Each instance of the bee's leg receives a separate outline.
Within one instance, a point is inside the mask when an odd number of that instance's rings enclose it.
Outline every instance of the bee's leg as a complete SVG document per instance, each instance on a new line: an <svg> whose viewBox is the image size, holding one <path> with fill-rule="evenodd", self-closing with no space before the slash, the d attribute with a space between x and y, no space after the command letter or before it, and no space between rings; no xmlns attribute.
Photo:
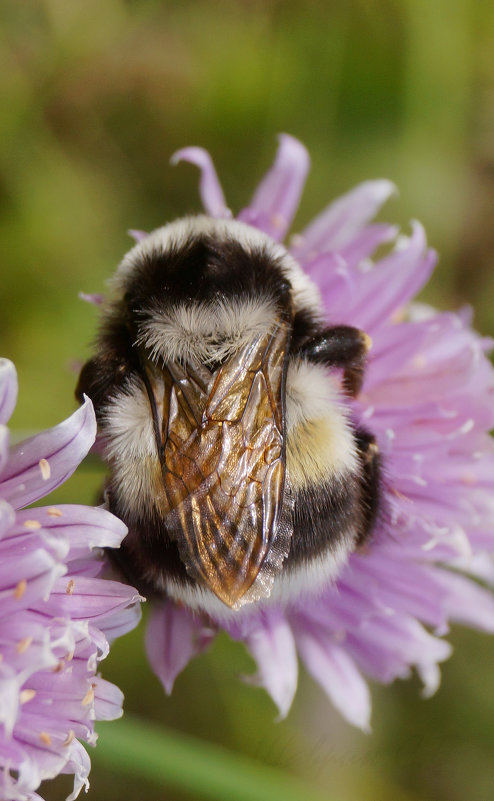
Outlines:
<svg viewBox="0 0 494 801"><path fill-rule="evenodd" d="M375 437L365 429L359 427L355 433L357 447L361 465L361 478L362 520L358 538L359 545L366 541L373 527L380 510L379 505L381 494L381 461L380 452Z"/></svg>
<svg viewBox="0 0 494 801"><path fill-rule="evenodd" d="M371 340L369 336L357 328L342 325L326 329L304 342L296 353L312 362L343 369L343 384L349 395L356 396L360 390L362 384L367 353L371 345Z"/></svg>

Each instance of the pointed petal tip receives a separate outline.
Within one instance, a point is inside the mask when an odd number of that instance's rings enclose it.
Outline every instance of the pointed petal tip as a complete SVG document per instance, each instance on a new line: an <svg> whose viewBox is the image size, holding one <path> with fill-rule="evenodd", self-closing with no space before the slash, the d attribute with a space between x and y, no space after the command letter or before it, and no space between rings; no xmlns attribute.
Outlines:
<svg viewBox="0 0 494 801"><path fill-rule="evenodd" d="M97 429L96 418L94 408L91 398L85 394L83 394L83 403L79 409L73 414L74 420L78 410L82 415L81 409L84 410L84 413L87 417L87 424L89 429L93 432L95 438ZM69 421L72 418L68 418Z"/></svg>
<svg viewBox="0 0 494 801"><path fill-rule="evenodd" d="M284 132L278 134L279 149L283 151L284 158L291 156L292 159L298 163L301 167L305 165L306 169L308 170L310 166L310 158L309 151L301 141L292 135Z"/></svg>
<svg viewBox="0 0 494 801"><path fill-rule="evenodd" d="M250 629L246 631L242 638L250 653L257 663L257 671L253 676L249 677L249 681L265 689L277 707L280 719L285 718L293 702L298 682L298 660L294 636L289 622L274 609L256 619L251 627L247 624Z"/></svg>
<svg viewBox="0 0 494 801"><path fill-rule="evenodd" d="M2 494L17 510L44 497L59 486L73 473L92 446L95 440L97 427L93 404L88 397L84 395L84 403L66 419L54 427L26 439L11 448L8 464L2 475ZM39 464L41 459L48 461L50 468L50 477L44 477Z"/></svg>
<svg viewBox="0 0 494 801"><path fill-rule="evenodd" d="M204 629L202 621L194 617L190 611L177 605L171 601L166 601L151 608L145 639L146 652L152 669L161 682L167 694L171 693L176 679L192 658L200 654L210 642L210 638L204 637Z"/></svg>
<svg viewBox="0 0 494 801"><path fill-rule="evenodd" d="M92 305L99 306L103 304L104 300L104 295L97 293L86 293L81 291L77 293L79 299Z"/></svg>
<svg viewBox="0 0 494 801"><path fill-rule="evenodd" d="M148 236L148 232L142 230L136 229L128 229L127 233L138 245L142 241Z"/></svg>
<svg viewBox="0 0 494 801"><path fill-rule="evenodd" d="M412 218L410 221L411 235L410 240L415 241L425 257L429 260L431 269L435 266L438 260L438 252L433 248L428 247L427 236L426 231L423 225L419 220Z"/></svg>
<svg viewBox="0 0 494 801"><path fill-rule="evenodd" d="M394 251L407 251L411 246L424 253L427 245L427 241L425 229L421 222L416 219L410 219L409 223L411 231L411 234L402 233L400 232L395 241Z"/></svg>
<svg viewBox="0 0 494 801"><path fill-rule="evenodd" d="M185 161L193 164L199 168L201 172L199 188L202 202L207 213L212 217L219 218L228 219L232 217L232 212L226 205L225 199L213 162L209 153L203 148L196 146L191 146L178 150L173 154L170 160L171 165L174 166L180 162Z"/></svg>
<svg viewBox="0 0 494 801"><path fill-rule="evenodd" d="M238 219L263 231L277 241L283 240L291 224L299 204L300 198L310 165L310 158L307 150L301 142L289 134L281 133L278 137L279 145L272 165L257 187L250 203L238 214Z"/></svg>
<svg viewBox="0 0 494 801"><path fill-rule="evenodd" d="M6 424L10 418L14 410L17 401L18 385L17 372L13 362L6 358L1 357L0 360L0 424Z"/></svg>
<svg viewBox="0 0 494 801"><path fill-rule="evenodd" d="M375 179L368 182L370 187L372 188L377 201L381 204L391 197L399 197L399 190L395 183L390 180L385 178Z"/></svg>
<svg viewBox="0 0 494 801"><path fill-rule="evenodd" d="M206 162L211 161L209 154L205 149L197 146L187 146L189 147L182 148L174 152L170 158L170 165L175 166L184 160L199 166Z"/></svg>
<svg viewBox="0 0 494 801"><path fill-rule="evenodd" d="M0 381L4 380L4 377L16 372L15 366L11 360L5 357L0 357Z"/></svg>

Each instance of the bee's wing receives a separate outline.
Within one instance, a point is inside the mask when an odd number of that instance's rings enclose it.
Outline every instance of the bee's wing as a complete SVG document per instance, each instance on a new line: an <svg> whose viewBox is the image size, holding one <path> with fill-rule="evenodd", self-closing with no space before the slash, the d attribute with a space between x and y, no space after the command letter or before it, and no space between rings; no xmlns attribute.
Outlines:
<svg viewBox="0 0 494 801"><path fill-rule="evenodd" d="M165 395L163 407L163 480L165 492L163 512L168 534L177 541L181 557L190 575L209 588L226 604L233 607L269 595L274 577L288 553L291 539L291 517L286 510L284 439L284 386L287 358L288 324L279 318L273 332L257 338L212 374L205 369L184 368L174 364L164 370Z"/></svg>

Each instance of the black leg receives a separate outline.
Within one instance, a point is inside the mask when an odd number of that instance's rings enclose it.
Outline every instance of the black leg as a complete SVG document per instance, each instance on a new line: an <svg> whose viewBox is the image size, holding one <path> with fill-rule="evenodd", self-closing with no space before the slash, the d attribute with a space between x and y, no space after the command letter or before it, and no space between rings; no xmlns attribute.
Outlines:
<svg viewBox="0 0 494 801"><path fill-rule="evenodd" d="M360 330L349 326L336 326L324 330L304 343L296 353L301 356L306 358L312 362L343 369L343 384L349 395L356 396L360 390L362 384L367 353L371 345L371 340L369 336Z"/></svg>

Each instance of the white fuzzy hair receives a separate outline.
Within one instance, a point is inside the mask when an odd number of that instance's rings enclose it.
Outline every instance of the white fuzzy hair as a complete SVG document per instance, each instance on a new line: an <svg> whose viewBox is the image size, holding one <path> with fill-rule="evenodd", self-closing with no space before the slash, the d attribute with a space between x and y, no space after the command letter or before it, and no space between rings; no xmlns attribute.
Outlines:
<svg viewBox="0 0 494 801"><path fill-rule="evenodd" d="M257 336L270 332L274 327L276 316L274 303L258 298L244 298L210 302L190 302L186 304L158 307L151 311L148 319L141 324L138 343L147 346L152 360L189 362L193 364L206 364L227 359L254 340Z"/></svg>
<svg viewBox="0 0 494 801"><path fill-rule="evenodd" d="M329 375L326 367L295 358L291 359L288 369L286 389L287 471L293 488L303 487L314 482L324 482L330 477L358 471L358 460L354 436L342 401L340 388L337 379Z"/></svg>
<svg viewBox="0 0 494 801"><path fill-rule="evenodd" d="M261 607L297 599L299 601L316 597L333 581L338 577L352 550L352 540L350 536L345 544L339 544L331 551L312 559L310 563L301 564L287 572L283 571L275 577L272 590L268 598L263 598L256 606ZM199 586L184 585L169 579L164 579L161 588L177 601L184 603L193 610L206 612L218 620L226 622L238 621L252 613L252 606L247 604L237 609L231 609L215 596L209 589Z"/></svg>

